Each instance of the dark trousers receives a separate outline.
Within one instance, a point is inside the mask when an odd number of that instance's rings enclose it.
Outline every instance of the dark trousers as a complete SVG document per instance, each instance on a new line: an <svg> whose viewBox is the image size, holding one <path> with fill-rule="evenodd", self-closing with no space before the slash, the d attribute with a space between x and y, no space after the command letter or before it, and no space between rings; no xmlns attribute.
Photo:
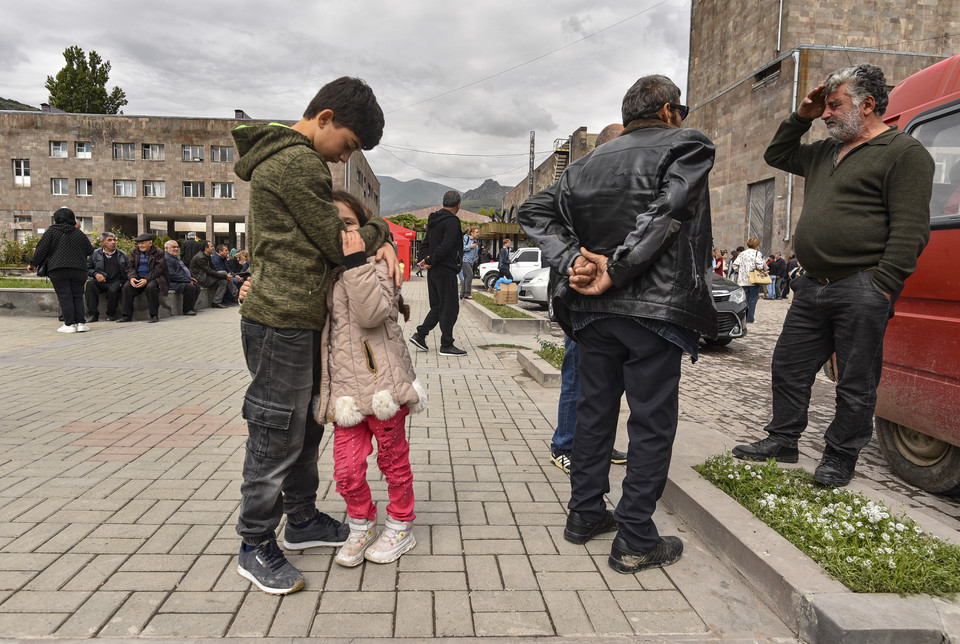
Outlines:
<svg viewBox="0 0 960 644"><path fill-rule="evenodd" d="M630 319L608 318L595 321L575 334L579 348L580 386L571 459L571 495L568 508L583 515L588 522L600 521L605 508L604 495L609 492L610 454L615 442L621 398L625 390L630 413L626 424L629 441L626 474L622 486L622 496L614 515L620 525L619 534L635 552L647 552L657 544L659 535L652 517L666 482L678 420L678 399L682 352L679 347Z"/></svg>
<svg viewBox="0 0 960 644"><path fill-rule="evenodd" d="M159 283L155 280L148 281L145 287L140 288L132 286L128 278L124 283L122 290L122 316L132 319L134 307L134 299L145 292L147 298L149 315L154 316L158 315L159 307Z"/></svg>
<svg viewBox="0 0 960 644"><path fill-rule="evenodd" d="M310 414L311 397L319 391L321 333L312 330L272 328L241 317L241 338L246 364L253 378L244 397L242 414L248 425L248 437L244 459L239 520L236 530L246 544L254 545L273 536L283 514L294 524L314 517L319 483L317 464L320 443L324 429Z"/></svg>
<svg viewBox="0 0 960 644"><path fill-rule="evenodd" d="M874 271L869 270L826 285L805 276L795 280L795 292L773 355L772 366L773 420L764 428L777 443L794 447L807 425L811 388L817 373L834 352L837 357L836 409L834 418L825 432L825 443L843 456L854 459L871 438L876 394L882 370L883 339L888 320L892 312L892 304L872 279Z"/></svg>
<svg viewBox="0 0 960 644"><path fill-rule="evenodd" d="M170 284L170 290L181 293L182 295L182 312L186 313L195 309L195 304L200 291L200 286L195 284L179 282Z"/></svg>
<svg viewBox="0 0 960 644"><path fill-rule="evenodd" d="M100 282L95 279L88 279L85 286L85 300L87 316L99 316L99 295L105 291L107 294L107 316L112 317L116 315L119 300L125 280L121 279L115 280L111 282Z"/></svg>
<svg viewBox="0 0 960 644"><path fill-rule="evenodd" d="M439 323L441 331L441 347L448 347L454 345L453 328L457 320L459 311L458 282L458 273L434 267L428 271L427 280L430 310L416 331L425 338Z"/></svg>
<svg viewBox="0 0 960 644"><path fill-rule="evenodd" d="M471 295L472 289L472 283L474 275L472 262L462 262L461 267L461 282L460 297L465 298Z"/></svg>
<svg viewBox="0 0 960 644"><path fill-rule="evenodd" d="M85 321L83 294L83 289L87 274L84 269L63 268L50 270L48 275L57 297L65 325L71 326Z"/></svg>
<svg viewBox="0 0 960 644"><path fill-rule="evenodd" d="M755 312L760 293L760 285L750 285L742 287L745 293L748 305L747 318L747 323L753 323L755 320Z"/></svg>

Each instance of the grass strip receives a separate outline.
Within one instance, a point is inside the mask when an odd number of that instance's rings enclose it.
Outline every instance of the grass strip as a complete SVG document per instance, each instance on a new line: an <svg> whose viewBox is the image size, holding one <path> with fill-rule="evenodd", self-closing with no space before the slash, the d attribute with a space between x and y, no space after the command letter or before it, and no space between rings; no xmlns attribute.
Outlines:
<svg viewBox="0 0 960 644"><path fill-rule="evenodd" d="M474 291L473 295L474 301L483 306L499 317L504 318L525 318L532 319L533 316L513 308L507 305L499 305L495 304L493 299L481 293Z"/></svg>
<svg viewBox="0 0 960 644"><path fill-rule="evenodd" d="M925 593L935 596L951 597L960 590L960 547L923 531L917 523L904 513L896 516L886 505L869 500L860 493L815 484L810 474L801 469L782 469L774 463L747 463L725 454L712 457L693 468L818 563L827 573L857 593L896 593L903 595Z"/></svg>
<svg viewBox="0 0 960 644"><path fill-rule="evenodd" d="M16 278L6 277L0 277L0 288L52 288L52 283L47 279Z"/></svg>

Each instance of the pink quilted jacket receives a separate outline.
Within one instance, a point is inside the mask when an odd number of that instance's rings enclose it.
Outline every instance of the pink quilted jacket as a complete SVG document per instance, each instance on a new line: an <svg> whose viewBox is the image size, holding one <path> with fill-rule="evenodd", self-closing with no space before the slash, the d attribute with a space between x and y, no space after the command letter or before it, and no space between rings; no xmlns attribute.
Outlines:
<svg viewBox="0 0 960 644"><path fill-rule="evenodd" d="M420 412L426 405L425 392L417 379L398 319L397 291L384 262L377 263L371 256L365 265L344 271L330 289L328 296L329 315L323 331L322 354L324 373L319 400L315 400L317 418L322 423L333 421L344 428L356 425L366 416L371 414L382 420L387 420L396 414L402 405L407 405L412 413Z"/></svg>

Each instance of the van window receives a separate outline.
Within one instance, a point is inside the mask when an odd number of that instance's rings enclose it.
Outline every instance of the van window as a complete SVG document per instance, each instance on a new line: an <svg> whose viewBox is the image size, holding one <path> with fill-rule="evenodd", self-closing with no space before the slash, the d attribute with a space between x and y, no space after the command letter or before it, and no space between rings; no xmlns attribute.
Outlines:
<svg viewBox="0 0 960 644"><path fill-rule="evenodd" d="M942 223L949 219L955 219L960 212L960 109L949 113L940 114L934 119L923 121L909 132L925 146L935 161L934 183L930 207L931 226Z"/></svg>

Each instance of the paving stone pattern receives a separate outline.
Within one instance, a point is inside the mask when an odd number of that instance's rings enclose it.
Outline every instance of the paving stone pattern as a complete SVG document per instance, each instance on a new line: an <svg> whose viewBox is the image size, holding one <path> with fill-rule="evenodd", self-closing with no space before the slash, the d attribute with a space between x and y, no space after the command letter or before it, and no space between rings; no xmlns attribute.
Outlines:
<svg viewBox="0 0 960 644"><path fill-rule="evenodd" d="M429 335L430 352L413 352L417 372L429 391L428 411L409 420L416 500L416 548L393 564L343 568L333 562L333 548L287 553L306 578L305 590L283 598L264 595L236 574L236 522L246 428L239 409L249 379L240 348L236 308L162 320L160 324L98 322L85 334L57 335L55 320L0 317L0 637L400 637L641 636L655 639L792 641L792 636L675 516L660 511L656 517L664 532L684 537L685 557L668 569L621 576L606 566L611 534L577 547L562 539L570 480L546 459L556 413L556 390L545 390L520 371L511 347L480 347L499 343L537 347L535 337L489 335L464 313L456 329L457 343L470 352L462 358L438 356L438 333ZM683 419L723 427L732 437L753 437L765 409L763 386L779 303L761 303L760 321L749 338L723 350L707 350L699 364L683 368ZM342 518L345 506L333 486L330 433L322 444L320 509ZM407 334L426 312L425 280L416 278L403 289L414 310ZM374 496L383 511L387 487L370 466ZM611 503L618 498L623 466L613 466ZM743 381L757 376L757 397L740 395ZM826 403L814 415L821 423ZM817 449L810 439L803 450Z"/></svg>

